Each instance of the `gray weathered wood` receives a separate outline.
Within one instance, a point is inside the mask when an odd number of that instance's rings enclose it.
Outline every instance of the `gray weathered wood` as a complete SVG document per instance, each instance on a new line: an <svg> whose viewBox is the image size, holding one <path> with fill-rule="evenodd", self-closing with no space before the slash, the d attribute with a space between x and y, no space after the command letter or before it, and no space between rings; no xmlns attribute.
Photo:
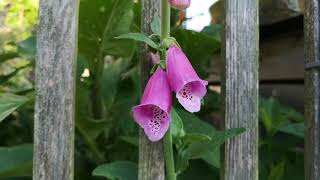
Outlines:
<svg viewBox="0 0 320 180"><path fill-rule="evenodd" d="M53 0L41 0L39 11L39 22L37 38L36 84L36 100L34 130L34 153L33 180L73 180L74 162L74 118L75 70L77 47L78 2L78 0L65 0L61 1Z"/></svg>
<svg viewBox="0 0 320 180"><path fill-rule="evenodd" d="M222 153L221 179L226 180L258 180L258 85L258 44L259 40L258 27L258 0L225 0L225 20L223 56L225 59L225 74L224 93L225 117L224 128L237 128L242 127L247 129L244 133L226 142L223 148Z"/></svg>
<svg viewBox="0 0 320 180"><path fill-rule="evenodd" d="M305 118L306 122L305 137L305 180L320 180L320 74L319 69L310 69L305 71ZM320 56L319 52L320 48L319 39L320 17L319 1L315 0L305 0L305 19L304 23L305 41L305 63L320 62Z"/></svg>
<svg viewBox="0 0 320 180"><path fill-rule="evenodd" d="M139 180L164 180L165 175L164 172L163 144L163 142L161 141L154 143L149 141L143 131L144 130L140 130L139 141ZM141 31L146 34L152 34L150 25L152 21L154 16L160 16L160 0L141 0ZM143 44L140 49L140 53L141 83L142 90L143 90L147 82L150 75L151 65L149 59L148 50L147 45Z"/></svg>

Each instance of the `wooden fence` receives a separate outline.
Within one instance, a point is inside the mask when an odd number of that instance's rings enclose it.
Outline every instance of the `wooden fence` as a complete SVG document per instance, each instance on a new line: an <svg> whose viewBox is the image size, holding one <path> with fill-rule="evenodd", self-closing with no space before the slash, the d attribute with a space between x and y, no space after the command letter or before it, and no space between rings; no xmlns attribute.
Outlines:
<svg viewBox="0 0 320 180"><path fill-rule="evenodd" d="M35 120L33 180L68 180L73 179L74 125L75 68L77 49L77 32L79 0L42 0L40 3L38 32L37 39L36 86L36 101ZM221 179L228 180L258 180L258 65L259 47L258 0L225 0L225 15L223 49L222 53L225 60L225 78L223 91L224 97L225 114L224 128L246 127L247 131L243 134L226 142L223 148L222 155ZM306 137L305 164L306 180L320 180L320 114L319 109L320 105L319 44L319 2L314 0L306 0L305 23L305 52L307 64L305 76L305 91ZM163 180L165 177L162 142L156 143L149 142L143 133L140 133L139 154L139 180ZM142 33L151 34L150 24L153 17L160 14L160 0L141 0L142 8L141 18L142 22ZM141 63L142 87L146 84L150 68L150 64L144 62ZM148 50L146 46L141 46L140 51L141 62L147 58Z"/></svg>

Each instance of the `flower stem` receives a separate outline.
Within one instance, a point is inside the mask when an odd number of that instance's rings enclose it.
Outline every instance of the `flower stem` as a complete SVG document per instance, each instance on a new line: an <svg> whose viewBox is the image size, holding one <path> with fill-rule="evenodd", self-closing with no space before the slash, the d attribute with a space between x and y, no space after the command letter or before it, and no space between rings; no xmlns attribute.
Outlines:
<svg viewBox="0 0 320 180"><path fill-rule="evenodd" d="M164 154L166 170L166 174L167 180L176 180L176 176L174 162L173 151L172 140L172 136L169 128L164 138ZM169 37L170 37L170 9L169 0L161 0L161 40L163 40ZM166 57L165 52L164 52L163 56L164 58Z"/></svg>
<svg viewBox="0 0 320 180"><path fill-rule="evenodd" d="M164 138L164 154L166 170L166 174L167 180L176 180L176 176L174 164L173 150L172 141L172 136L169 128Z"/></svg>
<svg viewBox="0 0 320 180"><path fill-rule="evenodd" d="M169 37L170 35L170 7L169 0L161 0L161 40L162 40Z"/></svg>

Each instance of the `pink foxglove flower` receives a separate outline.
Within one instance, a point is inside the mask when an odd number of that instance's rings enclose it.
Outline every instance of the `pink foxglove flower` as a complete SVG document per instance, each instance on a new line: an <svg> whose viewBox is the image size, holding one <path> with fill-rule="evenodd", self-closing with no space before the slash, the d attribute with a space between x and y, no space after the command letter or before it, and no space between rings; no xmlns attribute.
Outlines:
<svg viewBox="0 0 320 180"><path fill-rule="evenodd" d="M151 77L148 82L143 94L140 105L133 107L133 116L135 121L143 128L145 133L151 141L157 141L161 139L165 134L169 127L170 121L170 113L172 104L171 89L166 74L160 67Z"/></svg>
<svg viewBox="0 0 320 180"><path fill-rule="evenodd" d="M175 46L171 46L167 51L167 74L170 85L172 89L176 94L176 97L181 105L189 112L196 112L200 111L201 100L205 95L207 91L206 88L209 82L200 79L187 58L180 48Z"/></svg>
<svg viewBox="0 0 320 180"><path fill-rule="evenodd" d="M170 5L174 8L181 10L183 10L189 7L191 3L191 0L169 0Z"/></svg>

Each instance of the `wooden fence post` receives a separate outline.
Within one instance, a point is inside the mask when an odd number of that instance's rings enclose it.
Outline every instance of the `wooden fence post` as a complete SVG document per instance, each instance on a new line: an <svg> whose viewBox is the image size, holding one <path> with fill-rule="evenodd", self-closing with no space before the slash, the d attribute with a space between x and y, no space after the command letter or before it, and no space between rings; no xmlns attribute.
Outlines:
<svg viewBox="0 0 320 180"><path fill-rule="evenodd" d="M142 129L140 129L139 142L139 180L164 180L165 176L164 171L163 144L162 140L156 143L150 142L144 133ZM160 16L160 0L141 0L141 29L142 33L148 34L148 35L152 33L150 25L152 21L154 16ZM150 75L151 66L148 53L149 51L146 45L144 43L140 49L140 56L141 86L142 90L143 90L147 82Z"/></svg>
<svg viewBox="0 0 320 180"><path fill-rule="evenodd" d="M305 82L305 180L320 180L320 71L320 40L319 42L320 34L320 16L319 1L315 0L305 0L305 17L304 22L305 44L305 59L306 67L304 84Z"/></svg>
<svg viewBox="0 0 320 180"><path fill-rule="evenodd" d="M222 152L221 179L226 180L258 180L258 89L259 85L258 76L259 33L258 26L258 0L225 0L225 15L224 34L223 57L225 60L225 71L224 92L225 117L224 128L237 128L242 127L246 129L244 133L234 138L227 141L224 146Z"/></svg>
<svg viewBox="0 0 320 180"><path fill-rule="evenodd" d="M53 0L40 0L39 21L37 37L36 85L36 100L34 130L34 153L33 180L73 180L74 162L74 124L75 80L75 69L77 49L78 4L78 0L65 0L61 1Z"/></svg>

